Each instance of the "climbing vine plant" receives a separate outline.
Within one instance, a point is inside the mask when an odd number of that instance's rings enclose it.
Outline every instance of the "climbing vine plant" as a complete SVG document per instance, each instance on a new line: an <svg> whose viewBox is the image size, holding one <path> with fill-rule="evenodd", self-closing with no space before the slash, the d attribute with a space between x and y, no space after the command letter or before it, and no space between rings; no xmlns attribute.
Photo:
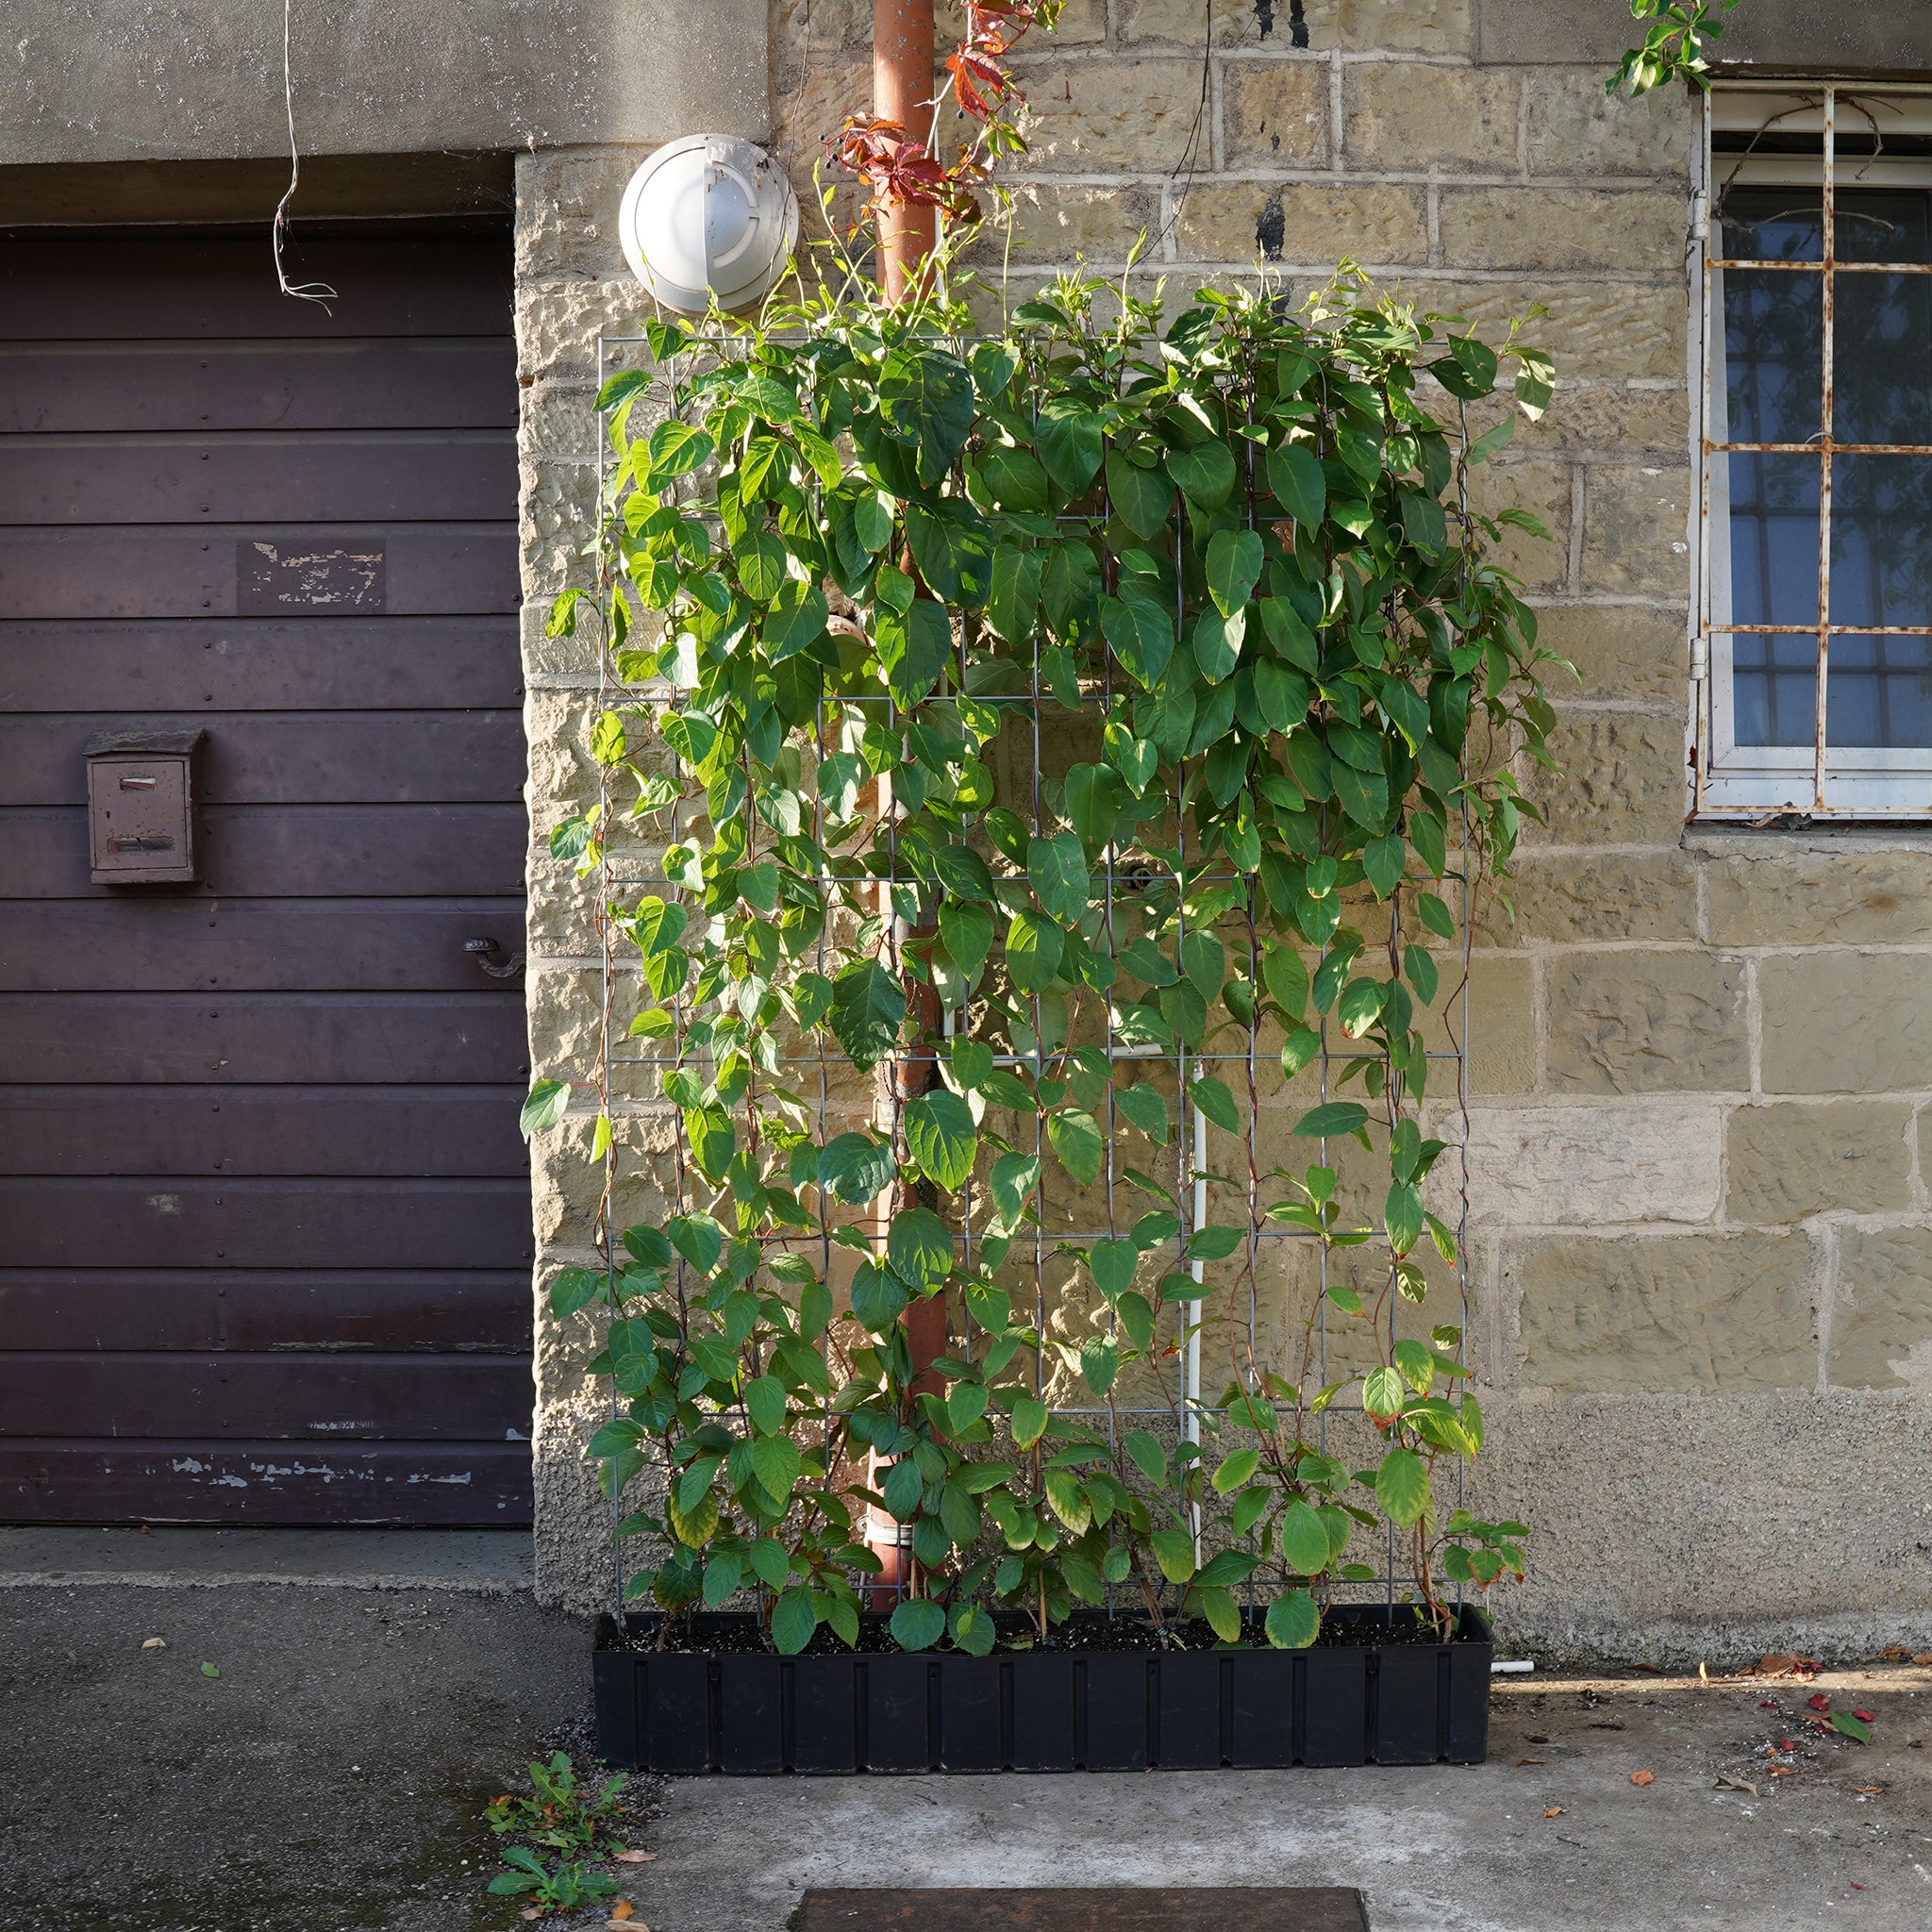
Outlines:
<svg viewBox="0 0 1932 1932"><path fill-rule="evenodd" d="M602 582L556 600L553 634L597 625L618 686L590 732L607 802L553 828L553 856L601 882L613 854L649 861L656 887L604 905L644 989L629 1031L652 1069L676 1143L656 1176L675 1208L612 1235L609 1266L563 1271L549 1292L558 1321L597 1316L615 1411L590 1445L622 1518L629 1591L671 1614L750 1600L776 1649L858 1639L876 1557L861 1512L897 1524L909 1550L890 1623L900 1644L991 1650L1011 1610L1045 1640L1076 1605L1128 1601L1164 1628L1198 1617L1222 1640L1309 1644L1338 1590L1383 1572L1355 1558L1386 1535L1422 1610L1447 1627L1453 1592L1521 1572L1523 1524L1478 1521L1438 1496L1483 1438L1457 1324L1430 1318L1430 1266L1456 1263L1457 1211L1433 1174L1457 1096L1431 1085L1475 874L1506 871L1524 812L1511 761L1545 758L1537 622L1494 552L1524 514L1472 508L1470 477L1551 394L1550 364L1514 331L1491 346L1459 322L1360 300L1348 275L1299 314L1271 292L1204 292L1181 311L1069 275L975 341L942 268L929 298L891 308L855 281L704 335L653 323L652 367L612 375L598 397L614 458L602 501ZM940 1297L946 1352L915 1359L904 1317ZM524 1110L526 1133L556 1125L572 1091L542 1080ZM1299 1300L1283 1268L1320 1259ZM1293 1302L1285 1329L1254 1310Z"/></svg>

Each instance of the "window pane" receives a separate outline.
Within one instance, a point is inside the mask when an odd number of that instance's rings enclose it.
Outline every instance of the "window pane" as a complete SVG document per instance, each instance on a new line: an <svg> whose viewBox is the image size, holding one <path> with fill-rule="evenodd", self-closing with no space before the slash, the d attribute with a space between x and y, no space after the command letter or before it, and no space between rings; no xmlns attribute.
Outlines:
<svg viewBox="0 0 1932 1932"><path fill-rule="evenodd" d="M1932 275L1859 273L1836 276L1834 437L1837 441L1855 443L1932 443Z"/></svg>
<svg viewBox="0 0 1932 1932"><path fill-rule="evenodd" d="M1721 221L1724 257L1734 259L1823 261L1823 198L1822 188L1776 187L1734 187L1723 196Z"/></svg>
<svg viewBox="0 0 1932 1932"><path fill-rule="evenodd" d="M1851 626L1932 625L1932 457L1843 456L1833 464L1831 622Z"/></svg>
<svg viewBox="0 0 1932 1932"><path fill-rule="evenodd" d="M1816 637L1787 635L1738 635L1732 638L1735 741L1741 746L1809 746L1815 741Z"/></svg>
<svg viewBox="0 0 1932 1932"><path fill-rule="evenodd" d="M1723 292L1728 422L1724 441L1802 443L1817 434L1822 427L1823 276L1800 272L1730 270L1724 273Z"/></svg>
<svg viewBox="0 0 1932 1932"><path fill-rule="evenodd" d="M1913 748L1932 746L1932 639L1921 636L1864 636L1835 634L1829 640L1826 718L1828 744L1844 747Z"/></svg>
<svg viewBox="0 0 1932 1932"><path fill-rule="evenodd" d="M1816 625L1819 613L1819 460L1809 456L1735 454L1716 459L1728 464L1730 597L1730 622L1740 625L1767 624Z"/></svg>
<svg viewBox="0 0 1932 1932"><path fill-rule="evenodd" d="M1928 234L1928 207L1932 202L1926 191L1905 189L1861 189L1841 184L1835 187L1836 259L1840 263L1860 261L1925 263L1932 260L1932 234Z"/></svg>

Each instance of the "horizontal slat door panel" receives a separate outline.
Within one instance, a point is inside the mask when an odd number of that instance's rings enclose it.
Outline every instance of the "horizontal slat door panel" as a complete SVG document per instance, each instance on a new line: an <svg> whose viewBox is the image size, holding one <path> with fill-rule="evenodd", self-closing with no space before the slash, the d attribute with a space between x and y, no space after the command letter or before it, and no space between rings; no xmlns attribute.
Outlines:
<svg viewBox="0 0 1932 1932"><path fill-rule="evenodd" d="M308 1081L494 1083L525 1074L525 1019L519 981L499 989L423 993L218 993L215 1005L205 992L45 993L0 995L1 1064L11 1077L24 1082L103 1083L134 1082L250 1084Z"/></svg>
<svg viewBox="0 0 1932 1932"><path fill-rule="evenodd" d="M195 767L197 797L206 804L518 803L523 795L527 758L518 711L412 711L393 710L380 713L97 714L0 718L0 806L85 805L85 744L96 731L144 728L206 731Z"/></svg>
<svg viewBox="0 0 1932 1932"><path fill-rule="evenodd" d="M512 708L524 696L514 617L315 616L280 619L179 620L145 625L0 622L0 686L14 712L325 710Z"/></svg>
<svg viewBox="0 0 1932 1932"><path fill-rule="evenodd" d="M451 523L362 527L278 525L254 527L0 528L0 613L10 619L79 618L111 619L375 614L492 614L515 610L521 593L515 529L508 525Z"/></svg>
<svg viewBox="0 0 1932 1932"><path fill-rule="evenodd" d="M513 426L516 421L515 348L508 339L372 339L298 342L145 341L40 342L0 345L0 432L215 432L238 429L443 428Z"/></svg>
<svg viewBox="0 0 1932 1932"><path fill-rule="evenodd" d="M299 1087L182 1088L0 1085L0 1170L15 1175L455 1175L515 1177L527 1172L528 1156L516 1124L524 1088Z"/></svg>
<svg viewBox="0 0 1932 1932"><path fill-rule="evenodd" d="M471 937L496 938L505 954L521 953L523 907L519 900L398 901L140 899L125 896L108 901L15 901L0 907L0 991L213 990L475 990L480 969L463 946Z"/></svg>
<svg viewBox="0 0 1932 1932"><path fill-rule="evenodd" d="M21 1353L0 1350L0 1407L13 1434L49 1438L70 1435L326 1441L384 1439L505 1441L529 1432L533 1388L526 1359L469 1355L431 1361L420 1357L306 1354Z"/></svg>
<svg viewBox="0 0 1932 1932"><path fill-rule="evenodd" d="M14 1523L288 1524L446 1526L507 1526L529 1523L532 1502L528 1443L216 1443L203 1439L171 1442L0 1440L0 1517Z"/></svg>
<svg viewBox="0 0 1932 1932"><path fill-rule="evenodd" d="M8 1349L26 1351L96 1350L398 1352L411 1349L465 1354L524 1355L530 1346L531 1292L528 1274L522 1271L382 1271L35 1270L0 1268L0 1336Z"/></svg>
<svg viewBox="0 0 1932 1932"><path fill-rule="evenodd" d="M8 1231L8 1260L26 1268L510 1268L529 1264L532 1247L530 1191L524 1180L236 1179L209 1180L92 1178L0 1180L0 1213Z"/></svg>
<svg viewBox="0 0 1932 1932"><path fill-rule="evenodd" d="M87 526L118 515L142 524L231 524L241 520L334 522L472 520L488 516L517 485L513 431L483 430L240 433L220 437L21 436L8 439L0 475L0 525Z"/></svg>
<svg viewBox="0 0 1932 1932"><path fill-rule="evenodd" d="M441 239L430 242L317 240L302 243L296 276L325 281L338 291L328 305L287 299L264 269L261 239L189 242L135 239L12 242L0 256L0 340L61 341L125 339L133 325L150 338L359 338L375 336L507 336L510 327L512 277L507 253L494 238L467 246Z"/></svg>
<svg viewBox="0 0 1932 1932"><path fill-rule="evenodd" d="M174 889L178 893L225 898L411 895L432 881L441 893L475 896L516 894L523 889L525 818L520 805L419 805L395 806L209 807L198 814L197 846L202 880ZM91 884L86 808L73 807L0 808L0 898L108 898L126 889Z"/></svg>
<svg viewBox="0 0 1932 1932"><path fill-rule="evenodd" d="M194 239L158 229L0 243L0 1522L528 1523L532 1198L517 1122L529 1059L520 975L486 975L466 941L522 954L526 857L511 256L507 233L363 227L348 242L305 233L291 272L337 289L327 308L282 296L258 237ZM176 887L98 888L90 880L84 746L97 732L196 729L197 881Z"/></svg>

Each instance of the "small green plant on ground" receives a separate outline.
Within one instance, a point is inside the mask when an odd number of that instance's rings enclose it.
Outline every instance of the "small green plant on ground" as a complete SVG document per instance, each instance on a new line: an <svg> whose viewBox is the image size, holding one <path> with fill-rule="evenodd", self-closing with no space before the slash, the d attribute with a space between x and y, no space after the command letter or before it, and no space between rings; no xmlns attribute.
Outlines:
<svg viewBox="0 0 1932 1932"><path fill-rule="evenodd" d="M494 1834L526 1836L536 1842L560 1851L592 1847L600 1836L608 1837L628 1777L620 1774L606 1779L592 1796L580 1786L569 1754L558 1750L546 1764L534 1760L527 1766L533 1792L528 1798L505 1793L490 1803L483 1815Z"/></svg>
<svg viewBox="0 0 1932 1932"><path fill-rule="evenodd" d="M618 1880L574 1861L561 1860L552 1867L528 1849L517 1845L503 1853L505 1862L515 1868L490 1880L489 1891L500 1895L530 1895L531 1904L543 1912L575 1909L617 1892Z"/></svg>

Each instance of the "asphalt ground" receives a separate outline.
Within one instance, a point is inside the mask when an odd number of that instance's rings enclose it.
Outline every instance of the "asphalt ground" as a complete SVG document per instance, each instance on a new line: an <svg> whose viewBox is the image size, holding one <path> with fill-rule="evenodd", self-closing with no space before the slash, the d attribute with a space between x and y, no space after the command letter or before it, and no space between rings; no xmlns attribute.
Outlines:
<svg viewBox="0 0 1932 1932"><path fill-rule="evenodd" d="M640 1782L625 1838L658 1852L655 1862L610 1867L634 1908L631 1932L780 1932L807 1885L1359 1886L1376 1932L1646 1932L1658 1927L1923 1930L1932 1924L1932 1668L1890 1664L1799 1679L1546 1672L1496 1682L1491 1760L1481 1767L1236 1774ZM513 1578L453 1571L443 1587L361 1587L341 1567L299 1584L207 1580L227 1570L33 1574L0 1591L0 1919L9 1932L513 1932L518 1906L486 1891L498 1849L479 1813L541 1748L588 1743L589 1636L583 1624L537 1608ZM1871 1747L1816 1728L1809 1697L1875 1716ZM551 1923L601 1926L605 1909Z"/></svg>

